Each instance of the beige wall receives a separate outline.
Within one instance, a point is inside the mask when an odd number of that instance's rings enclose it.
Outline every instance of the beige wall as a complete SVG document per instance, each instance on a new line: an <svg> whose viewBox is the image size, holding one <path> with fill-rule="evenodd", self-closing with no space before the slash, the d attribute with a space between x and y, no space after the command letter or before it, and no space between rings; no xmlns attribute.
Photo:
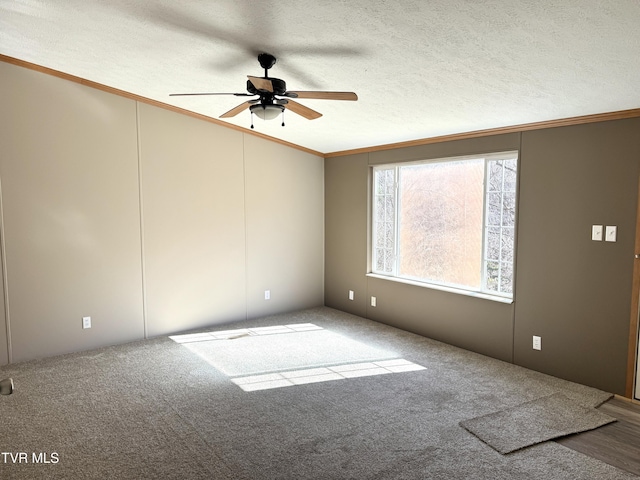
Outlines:
<svg viewBox="0 0 640 480"><path fill-rule="evenodd" d="M242 133L172 112L141 104L139 108L144 262L147 334L153 336L183 329L195 328L220 322L245 318L245 281L244 162L242 152Z"/></svg>
<svg viewBox="0 0 640 480"><path fill-rule="evenodd" d="M2 183L3 229L5 244L9 316L13 362L137 338L142 335L142 303L135 110L134 102L27 70L0 63L2 82L0 90L3 112L0 118L0 178ZM92 316L93 328L87 331L81 328L82 316Z"/></svg>
<svg viewBox="0 0 640 480"><path fill-rule="evenodd" d="M35 358L242 319L265 312L277 312L322 304L323 221L323 159L230 129L140 103L31 70L0 62L0 175L3 216L1 225L7 278L8 318L0 317L0 364ZM268 287L273 289L274 301L267 303L255 293ZM92 316L92 329L81 329L82 316Z"/></svg>
<svg viewBox="0 0 640 480"><path fill-rule="evenodd" d="M321 158L298 152L275 143L266 142L256 137L246 135L244 139L246 160L246 193L247 275L247 309L249 317L302 308L308 305L323 305L324 263L324 162ZM271 300L264 300L264 290L270 290Z"/></svg>

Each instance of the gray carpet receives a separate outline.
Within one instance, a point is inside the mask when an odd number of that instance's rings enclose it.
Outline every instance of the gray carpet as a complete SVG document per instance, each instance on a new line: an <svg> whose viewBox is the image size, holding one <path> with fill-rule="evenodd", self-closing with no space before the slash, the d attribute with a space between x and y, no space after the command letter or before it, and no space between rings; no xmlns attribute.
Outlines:
<svg viewBox="0 0 640 480"><path fill-rule="evenodd" d="M497 412L461 422L459 424L500 453L505 454L545 441L576 433L594 429L617 420L593 408L583 406L569 399L561 393L551 395L533 400L514 407Z"/></svg>
<svg viewBox="0 0 640 480"><path fill-rule="evenodd" d="M351 479L363 480L438 479L632 479L636 477L550 441L503 456L459 425L461 421L514 407L538 398L560 393L578 404L593 406L607 399L608 393L537 373L328 308L318 308L292 314L275 316L226 327L241 328L310 323L396 358L425 368L247 392L203 357L167 337L1 367L0 378L14 377L15 393L0 397L0 452L27 453L30 462L15 464L0 457L0 479L56 478L73 479ZM57 463L33 463L32 453L56 454ZM348 362L332 369L353 367Z"/></svg>

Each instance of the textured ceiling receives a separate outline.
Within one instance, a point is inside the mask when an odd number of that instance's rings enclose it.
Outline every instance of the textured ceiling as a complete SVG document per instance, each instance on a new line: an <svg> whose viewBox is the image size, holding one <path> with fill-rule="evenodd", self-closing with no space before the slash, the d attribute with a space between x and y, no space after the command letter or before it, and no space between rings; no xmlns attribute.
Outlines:
<svg viewBox="0 0 640 480"><path fill-rule="evenodd" d="M323 90L356 91L359 101L299 100L304 104L325 114L311 122L290 112L285 114L286 126L254 118L256 131L320 152L326 153L465 132L640 107L640 2L636 0L549 0L527 1L499 0L299 0L139 1L127 0L0 0L0 53L215 118L245 100L234 96L168 97L171 92L245 92L246 75L264 75L255 57L263 50L279 58L269 75L285 80L289 90ZM242 127L250 127L250 113L246 111L227 121Z"/></svg>

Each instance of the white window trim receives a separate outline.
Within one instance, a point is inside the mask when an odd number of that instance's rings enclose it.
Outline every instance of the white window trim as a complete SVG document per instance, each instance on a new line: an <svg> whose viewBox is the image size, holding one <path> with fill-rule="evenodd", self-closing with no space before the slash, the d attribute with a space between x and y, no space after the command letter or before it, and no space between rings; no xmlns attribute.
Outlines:
<svg viewBox="0 0 640 480"><path fill-rule="evenodd" d="M366 274L367 277L399 283L415 286L428 289L451 293L494 301L499 303L512 304L514 303L514 299L510 297L506 297L495 294L489 294L473 290L468 290L432 283L428 283L420 281L413 281L403 277L389 276L370 272Z"/></svg>
<svg viewBox="0 0 640 480"><path fill-rule="evenodd" d="M517 233L517 209L516 213L516 225L514 225L514 259L512 263L513 267L513 290L511 294L506 294L498 292L493 293L482 290L469 289L448 284L443 284L431 281L413 280L411 278L398 276L397 270L398 262L394 260L393 272L389 274L373 272L373 263L375 246L373 244L375 223L373 203L375 199L375 185L373 185L370 199L372 203L369 233L369 270L367 277L385 280L441 291L494 301L507 304L513 304L515 295L515 241ZM388 163L372 165L371 169L373 182L375 171L411 165L452 162L483 158L485 162L485 173L483 183L487 180L487 168L489 161L507 160L516 157L518 164L518 178L519 176L519 154L517 150L492 153L470 155ZM482 240L482 262L481 281L483 285L486 281L485 249L486 235L486 205L483 209ZM395 257L398 258L399 242L395 242ZM517 208L517 201L519 182L516 180L516 210ZM394 187L397 196L398 183L396 179ZM396 214L401 210L399 203L396 207ZM395 226L396 230L400 227L397 220ZM483 195L486 196L486 191L483 186ZM394 237L398 238L397 230Z"/></svg>

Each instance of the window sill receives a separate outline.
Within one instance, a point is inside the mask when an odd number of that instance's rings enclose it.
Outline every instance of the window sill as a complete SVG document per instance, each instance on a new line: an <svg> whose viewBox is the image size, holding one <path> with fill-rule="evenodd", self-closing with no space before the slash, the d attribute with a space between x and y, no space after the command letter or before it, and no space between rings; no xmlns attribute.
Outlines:
<svg viewBox="0 0 640 480"><path fill-rule="evenodd" d="M457 288L419 282L401 278L371 273L365 274L368 277L384 280L400 283L436 290L468 296L508 304L513 304L513 299L511 298L496 296L484 293L465 290Z"/></svg>

